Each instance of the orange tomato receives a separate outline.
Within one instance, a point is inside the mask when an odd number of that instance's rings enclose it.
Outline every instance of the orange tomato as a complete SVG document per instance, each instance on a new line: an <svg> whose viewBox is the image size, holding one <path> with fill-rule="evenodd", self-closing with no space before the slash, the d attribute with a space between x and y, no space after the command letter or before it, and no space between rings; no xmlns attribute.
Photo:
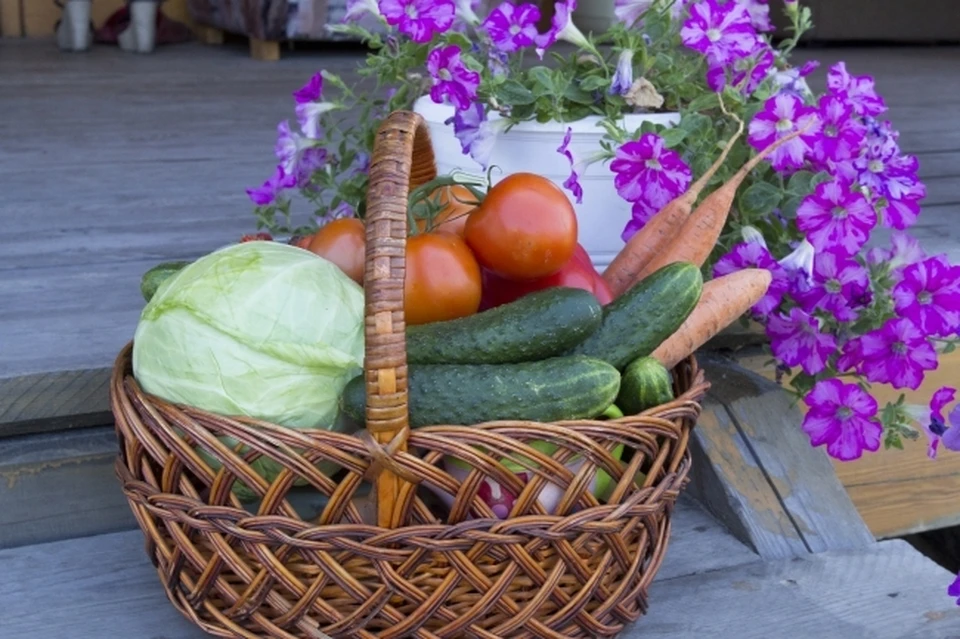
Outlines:
<svg viewBox="0 0 960 639"><path fill-rule="evenodd" d="M365 230L362 221L357 218L339 218L326 224L315 233L307 246L307 249L337 265L341 270L357 283L362 284L364 275L365 243Z"/></svg>
<svg viewBox="0 0 960 639"><path fill-rule="evenodd" d="M483 202L467 219L464 236L480 265L505 279L524 280L549 276L559 271L572 257L577 244L577 222L573 206L564 192L547 178L530 173L516 173L508 176L489 190Z"/></svg>
<svg viewBox="0 0 960 639"><path fill-rule="evenodd" d="M437 189L431 196L431 201L437 201L443 206L433 221L433 230L449 232L462 237L468 216L475 208L474 203L476 199L469 189L461 185L453 185ZM419 219L417 222L418 232L427 232L427 220Z"/></svg>
<svg viewBox="0 0 960 639"><path fill-rule="evenodd" d="M440 232L415 235L407 239L406 252L406 270L404 290L405 299L404 308L406 324L411 325L454 319L476 313L479 308L481 296L481 274L479 265L463 239L451 233Z"/></svg>
<svg viewBox="0 0 960 639"><path fill-rule="evenodd" d="M295 246L304 249L308 249L310 243L315 235L311 234L309 235L301 236L296 238L291 244Z"/></svg>

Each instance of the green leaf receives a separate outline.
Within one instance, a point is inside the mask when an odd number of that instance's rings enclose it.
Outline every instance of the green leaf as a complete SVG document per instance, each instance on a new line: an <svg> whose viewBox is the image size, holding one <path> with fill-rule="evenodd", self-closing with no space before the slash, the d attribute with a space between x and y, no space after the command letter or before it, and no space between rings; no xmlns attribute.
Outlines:
<svg viewBox="0 0 960 639"><path fill-rule="evenodd" d="M795 218L798 209L804 198L800 197L790 197L781 205L781 213L787 220Z"/></svg>
<svg viewBox="0 0 960 639"><path fill-rule="evenodd" d="M563 94L563 97L579 105L593 106L596 102L592 94L573 84L569 84Z"/></svg>
<svg viewBox="0 0 960 639"><path fill-rule="evenodd" d="M668 148L673 148L679 145L687 135L686 131L680 128L669 128L662 131L660 134L664 141L665 146Z"/></svg>
<svg viewBox="0 0 960 639"><path fill-rule="evenodd" d="M948 341L942 351L943 354L950 354L956 350L956 342L952 341Z"/></svg>
<svg viewBox="0 0 960 639"><path fill-rule="evenodd" d="M607 88L610 84L610 80L601 76L586 76L580 83L580 88L586 91L594 91Z"/></svg>
<svg viewBox="0 0 960 639"><path fill-rule="evenodd" d="M533 84L531 89L535 96L541 96L555 93L555 89L552 76L550 69L544 66L537 66L531 68L528 72L528 76Z"/></svg>
<svg viewBox="0 0 960 639"><path fill-rule="evenodd" d="M702 94L689 103L687 110L695 112L717 108L719 107L719 100L717 94L712 91Z"/></svg>
<svg viewBox="0 0 960 639"><path fill-rule="evenodd" d="M687 113L681 120L678 126L689 133L692 138L701 138L711 130L712 126L711 119L707 116L697 113Z"/></svg>
<svg viewBox="0 0 960 639"><path fill-rule="evenodd" d="M775 186L767 182L757 182L746 189L741 198L740 205L742 213L749 216L765 216L780 204L782 197L782 192Z"/></svg>
<svg viewBox="0 0 960 639"><path fill-rule="evenodd" d="M453 44L457 45L462 49L468 51L473 47L472 42L464 34L452 31L448 31L445 36L449 44Z"/></svg>
<svg viewBox="0 0 960 639"><path fill-rule="evenodd" d="M789 180L787 185L787 189L789 193L796 196L803 197L812 192L811 182L814 176L812 172L801 170L792 175Z"/></svg>
<svg viewBox="0 0 960 639"><path fill-rule="evenodd" d="M819 173L815 174L811 180L810 186L812 191L817 186L823 183L830 182L833 178L830 174L824 171Z"/></svg>
<svg viewBox="0 0 960 639"><path fill-rule="evenodd" d="M497 89L497 99L502 103L514 106L519 106L533 104L536 100L537 96L517 80L510 79Z"/></svg>

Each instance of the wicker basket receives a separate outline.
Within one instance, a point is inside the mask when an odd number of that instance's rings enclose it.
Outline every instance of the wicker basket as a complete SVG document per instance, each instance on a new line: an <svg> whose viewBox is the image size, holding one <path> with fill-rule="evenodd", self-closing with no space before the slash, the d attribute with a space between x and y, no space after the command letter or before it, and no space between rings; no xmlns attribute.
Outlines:
<svg viewBox="0 0 960 639"><path fill-rule="evenodd" d="M165 402L142 391L132 375L130 344L118 356L111 384L111 400L121 449L115 470L146 539L146 549L174 606L205 631L221 637L421 637L612 637L647 610L647 590L667 550L672 508L691 467L686 444L708 386L692 357L674 370L677 400L639 415L611 421L585 420L559 423L501 422L467 426L408 427L403 292L408 189L436 175L429 135L419 115L395 111L379 130L370 175L366 267L366 336L367 430L355 434L295 430L244 418L231 418ZM490 478L517 496L510 517L500 521L477 495L482 478ZM611 475L612 494L601 504L588 487L598 468ZM284 470L270 483L253 472L251 463L262 456L276 460ZM242 504L230 491L237 479L263 496L255 507ZM461 482L444 470L443 456L457 457L474 469ZM528 459L532 478L525 483L498 460ZM319 504L312 516L303 516L293 497L307 489ZM536 498L547 485L563 493L552 515ZM455 496L450 510L429 505L437 491ZM364 489L375 493L376 512L363 517ZM329 477L316 469L321 461L333 462L343 470ZM557 445L549 457L528 444L536 439ZM618 461L611 452L623 443L630 461ZM244 446L230 449L216 438L230 436ZM214 470L205 460L212 456L222 464ZM197 446L210 452L207 458L197 455Z"/></svg>

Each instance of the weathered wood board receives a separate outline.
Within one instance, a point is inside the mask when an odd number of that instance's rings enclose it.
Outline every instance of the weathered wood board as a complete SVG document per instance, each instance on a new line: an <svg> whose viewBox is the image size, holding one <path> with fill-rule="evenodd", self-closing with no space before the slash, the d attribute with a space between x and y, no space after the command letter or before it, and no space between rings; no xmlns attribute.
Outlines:
<svg viewBox="0 0 960 639"><path fill-rule="evenodd" d="M0 568L5 576L0 582L0 609L4 610L0 637L68 637L72 639L103 639L110 637L130 639L200 639L207 636L186 621L166 599L156 573L144 551L142 532L131 531L0 551ZM657 579L669 579L727 569L759 560L757 556L733 538L717 523L690 501L681 499L675 512L671 543Z"/></svg>
<svg viewBox="0 0 960 639"><path fill-rule="evenodd" d="M787 558L808 553L867 547L874 539L838 480L828 459L821 450L813 449L800 429L801 413L791 405L790 397L775 384L727 359L704 353L698 358L712 385L703 413L694 432L692 447L695 457L691 492L741 539L766 559Z"/></svg>

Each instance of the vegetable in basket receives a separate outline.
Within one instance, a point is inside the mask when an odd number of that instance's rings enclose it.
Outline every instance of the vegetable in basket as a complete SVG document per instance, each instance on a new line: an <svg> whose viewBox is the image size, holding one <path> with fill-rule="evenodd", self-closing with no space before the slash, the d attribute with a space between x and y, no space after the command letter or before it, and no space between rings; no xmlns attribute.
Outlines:
<svg viewBox="0 0 960 639"><path fill-rule="evenodd" d="M169 279L144 308L134 338L133 371L143 390L167 400L223 415L242 415L293 428L342 429L338 419L338 398L347 382L361 372L364 352L363 320L364 298L362 289L331 262L306 251L276 242L251 242L225 247L198 260ZM252 465L268 482L280 472L278 464L263 456ZM243 498L255 496L237 481L233 491ZM219 463L208 459L213 468ZM325 473L336 469L323 467Z"/></svg>

